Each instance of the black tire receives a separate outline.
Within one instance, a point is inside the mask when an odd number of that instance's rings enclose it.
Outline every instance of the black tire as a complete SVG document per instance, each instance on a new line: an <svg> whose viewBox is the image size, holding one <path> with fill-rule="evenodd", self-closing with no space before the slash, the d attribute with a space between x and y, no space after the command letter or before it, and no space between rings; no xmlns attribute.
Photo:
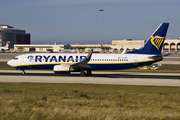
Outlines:
<svg viewBox="0 0 180 120"><path fill-rule="evenodd" d="M25 71L22 71L22 75L26 74Z"/></svg>
<svg viewBox="0 0 180 120"><path fill-rule="evenodd" d="M92 73L92 71L91 70L87 70L87 74L89 77Z"/></svg>
<svg viewBox="0 0 180 120"><path fill-rule="evenodd" d="M85 72L83 71L81 71L80 74L80 76L85 76Z"/></svg>

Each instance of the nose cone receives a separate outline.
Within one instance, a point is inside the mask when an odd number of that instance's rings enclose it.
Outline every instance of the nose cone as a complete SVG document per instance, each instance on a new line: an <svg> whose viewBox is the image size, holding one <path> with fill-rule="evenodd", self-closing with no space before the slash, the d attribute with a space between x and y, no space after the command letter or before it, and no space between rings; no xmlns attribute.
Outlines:
<svg viewBox="0 0 180 120"><path fill-rule="evenodd" d="M10 60L6 63L10 66L13 66L13 60Z"/></svg>

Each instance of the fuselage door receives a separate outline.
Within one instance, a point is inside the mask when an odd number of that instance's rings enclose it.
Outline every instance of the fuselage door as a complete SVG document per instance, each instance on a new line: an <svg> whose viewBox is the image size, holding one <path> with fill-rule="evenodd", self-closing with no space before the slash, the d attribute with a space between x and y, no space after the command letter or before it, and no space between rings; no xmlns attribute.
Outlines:
<svg viewBox="0 0 180 120"><path fill-rule="evenodd" d="M27 64L28 60L26 55L24 58L23 56L23 60L24 64Z"/></svg>

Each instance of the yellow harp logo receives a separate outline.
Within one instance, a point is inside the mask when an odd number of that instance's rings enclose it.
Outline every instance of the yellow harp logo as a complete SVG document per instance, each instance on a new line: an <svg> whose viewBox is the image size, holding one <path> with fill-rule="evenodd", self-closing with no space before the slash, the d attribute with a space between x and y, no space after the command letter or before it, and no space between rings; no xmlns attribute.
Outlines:
<svg viewBox="0 0 180 120"><path fill-rule="evenodd" d="M151 38L151 43L159 50L160 47L165 37L157 36L154 37L153 35Z"/></svg>

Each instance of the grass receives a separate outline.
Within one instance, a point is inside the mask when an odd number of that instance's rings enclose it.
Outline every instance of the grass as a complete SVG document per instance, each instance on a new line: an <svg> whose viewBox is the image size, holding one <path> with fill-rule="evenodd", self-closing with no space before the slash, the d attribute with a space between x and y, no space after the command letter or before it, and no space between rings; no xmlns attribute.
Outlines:
<svg viewBox="0 0 180 120"><path fill-rule="evenodd" d="M92 120L92 119L99 120L139 120L151 119L160 120L179 120L180 116L180 87L161 87L139 86L128 86L112 85L72 84L44 84L22 83L0 83L0 119L17 120L27 120L31 119L36 120L46 120L44 119L57 120L61 119L64 120L85 120L83 119Z"/></svg>

